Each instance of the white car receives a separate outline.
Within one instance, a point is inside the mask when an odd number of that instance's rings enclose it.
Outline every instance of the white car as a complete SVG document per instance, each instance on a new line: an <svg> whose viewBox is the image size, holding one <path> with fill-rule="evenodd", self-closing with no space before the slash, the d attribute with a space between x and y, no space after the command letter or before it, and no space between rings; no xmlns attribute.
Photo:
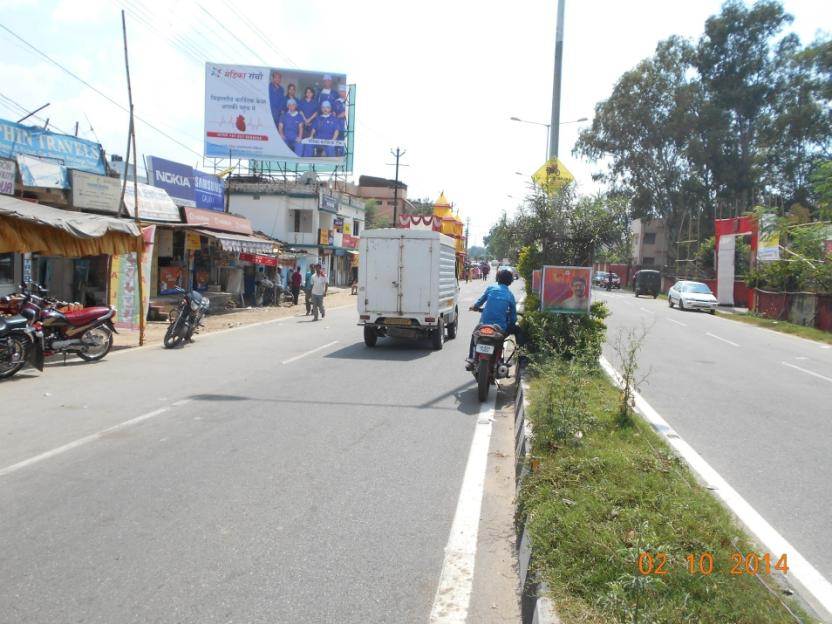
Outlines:
<svg viewBox="0 0 832 624"><path fill-rule="evenodd" d="M711 315L715 313L718 303L716 298L710 289L706 284L700 282L688 281L683 280L675 283L668 291L668 303L671 308L678 304L680 310L707 310Z"/></svg>

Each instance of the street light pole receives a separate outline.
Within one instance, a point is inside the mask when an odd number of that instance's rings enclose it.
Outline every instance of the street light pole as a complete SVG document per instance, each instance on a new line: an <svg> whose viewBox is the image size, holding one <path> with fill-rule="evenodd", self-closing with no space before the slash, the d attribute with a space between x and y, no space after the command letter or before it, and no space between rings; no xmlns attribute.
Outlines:
<svg viewBox="0 0 832 624"><path fill-rule="evenodd" d="M564 10L565 0L558 0L555 55L555 64L553 82L552 107L550 129L549 133L550 137L547 152L547 160L558 156L560 115L561 84L564 29Z"/></svg>

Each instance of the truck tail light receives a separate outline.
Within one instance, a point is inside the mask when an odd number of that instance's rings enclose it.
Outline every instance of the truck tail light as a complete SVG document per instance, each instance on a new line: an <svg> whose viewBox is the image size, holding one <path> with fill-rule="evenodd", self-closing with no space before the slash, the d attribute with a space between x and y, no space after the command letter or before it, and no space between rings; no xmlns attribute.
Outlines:
<svg viewBox="0 0 832 624"><path fill-rule="evenodd" d="M424 319L426 323L432 323L436 321L435 317L425 317L425 319Z"/></svg>
<svg viewBox="0 0 832 624"><path fill-rule="evenodd" d="M370 315L360 315L360 320L368 320L370 319Z"/></svg>

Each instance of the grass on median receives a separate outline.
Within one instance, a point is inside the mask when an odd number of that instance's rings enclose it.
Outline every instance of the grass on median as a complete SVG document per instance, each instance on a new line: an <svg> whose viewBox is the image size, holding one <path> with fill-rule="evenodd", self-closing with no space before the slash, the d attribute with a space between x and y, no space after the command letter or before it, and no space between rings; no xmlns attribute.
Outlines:
<svg viewBox="0 0 832 624"><path fill-rule="evenodd" d="M832 344L832 333L821 330L813 327L809 327L785 321L780 321L764 317L751 313L729 313L718 311L716 314L722 318L733 320L750 324L780 332L828 344Z"/></svg>
<svg viewBox="0 0 832 624"><path fill-rule="evenodd" d="M791 603L770 577L731 574L733 552L750 553L755 551L723 506L695 481L688 469L647 425L637 418L624 425L619 417L620 395L599 369L552 364L532 380L530 416L535 430L534 455L541 460L538 471L526 479L520 499L520 516L527 516L537 569L548 584L563 624L629 622L788 623L812 621ZM666 554L665 574L640 575L637 567L640 553L651 552L655 565ZM713 555L713 572L709 575L689 574L686 556L694 553L697 568L700 554ZM784 599L799 619L790 615L780 599Z"/></svg>

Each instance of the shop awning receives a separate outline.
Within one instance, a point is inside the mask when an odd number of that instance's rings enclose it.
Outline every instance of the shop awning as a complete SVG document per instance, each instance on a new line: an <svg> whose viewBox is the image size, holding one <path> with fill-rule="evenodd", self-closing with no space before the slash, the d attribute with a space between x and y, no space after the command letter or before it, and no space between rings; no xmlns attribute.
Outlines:
<svg viewBox="0 0 832 624"><path fill-rule="evenodd" d="M133 221L60 209L25 201L9 196L0 196L0 253L16 252L21 253L32 252L47 255L74 257L93 255L118 255L135 251L140 240L141 231Z"/></svg>
<svg viewBox="0 0 832 624"><path fill-rule="evenodd" d="M219 242L221 247L225 251L242 253L265 254L273 254L279 245L274 241L253 236L223 232L201 229L194 229L201 235L213 238Z"/></svg>

